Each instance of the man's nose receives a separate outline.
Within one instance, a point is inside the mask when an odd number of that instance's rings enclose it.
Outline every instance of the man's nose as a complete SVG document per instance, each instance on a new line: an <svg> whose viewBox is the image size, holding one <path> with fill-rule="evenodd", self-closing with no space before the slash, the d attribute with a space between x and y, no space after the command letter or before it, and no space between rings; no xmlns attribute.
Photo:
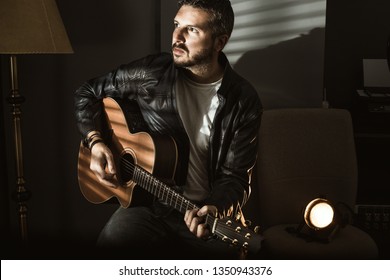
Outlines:
<svg viewBox="0 0 390 280"><path fill-rule="evenodd" d="M173 32L173 39L174 43L181 42L179 43L183 43L185 42L185 38L184 33L182 28L175 28L175 30Z"/></svg>

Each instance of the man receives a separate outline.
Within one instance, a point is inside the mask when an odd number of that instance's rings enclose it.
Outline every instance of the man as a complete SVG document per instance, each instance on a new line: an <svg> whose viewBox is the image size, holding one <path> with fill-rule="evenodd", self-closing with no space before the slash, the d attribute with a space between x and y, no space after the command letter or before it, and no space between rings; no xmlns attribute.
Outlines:
<svg viewBox="0 0 390 280"><path fill-rule="evenodd" d="M228 245L212 237L210 228L205 224L204 217L208 214L220 217L237 213L245 203L250 193L250 174L256 160L257 141L256 137L260 122L262 107L256 91L249 83L234 72L222 51L229 39L233 28L234 13L228 0L178 0L179 9L174 19L174 29L172 39L172 53L166 54L152 55L122 66L103 77L90 80L78 89L75 94L76 116L79 129L91 151L90 167L102 183L115 188L113 181L117 172L112 153L104 141L96 121L102 113L101 100L106 97L137 102L149 132L173 136L178 148L178 164L175 176L175 184L183 196L200 206L200 209L187 210L184 217L157 199L150 205L125 208L120 207L112 216L99 236L98 245L104 248L111 248L119 252L121 248L125 251L124 256L157 257L156 253L166 254L164 248L179 248L176 257L193 258L233 258L235 253Z"/></svg>

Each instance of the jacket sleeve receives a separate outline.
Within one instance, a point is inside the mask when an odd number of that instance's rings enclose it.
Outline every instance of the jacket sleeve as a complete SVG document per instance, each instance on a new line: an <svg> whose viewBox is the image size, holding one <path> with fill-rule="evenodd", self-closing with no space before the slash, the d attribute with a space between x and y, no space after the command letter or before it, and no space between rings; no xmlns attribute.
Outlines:
<svg viewBox="0 0 390 280"><path fill-rule="evenodd" d="M103 113L101 100L106 97L109 97L123 99L135 99L137 94L143 83L147 67L153 59L153 56L149 56L121 66L105 75L87 81L76 90L74 95L75 115L77 125L80 133L85 138L88 133L93 130L99 130L99 121Z"/></svg>
<svg viewBox="0 0 390 280"><path fill-rule="evenodd" d="M255 90L250 87L250 97L239 101L239 108L237 113L235 114L231 134L231 139L222 139L223 145L227 148L222 148L221 154L226 155L221 165L217 167L215 176L212 185L212 191L207 203L217 207L220 216L232 216L239 212L249 198L252 170L256 162L258 141L257 136L261 121L262 111L262 105Z"/></svg>

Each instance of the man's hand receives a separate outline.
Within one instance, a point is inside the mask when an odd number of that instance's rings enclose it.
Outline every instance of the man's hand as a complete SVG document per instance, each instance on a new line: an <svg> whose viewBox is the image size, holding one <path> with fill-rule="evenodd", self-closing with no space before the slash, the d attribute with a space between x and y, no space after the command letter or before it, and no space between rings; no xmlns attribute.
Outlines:
<svg viewBox="0 0 390 280"><path fill-rule="evenodd" d="M103 143L101 142L96 144L92 147L91 154L90 169L93 171L101 183L116 188L117 186L117 181L115 177L116 173L115 166L111 150Z"/></svg>
<svg viewBox="0 0 390 280"><path fill-rule="evenodd" d="M205 217L207 214L211 214L212 216L216 216L217 212L217 208L214 206L210 205L206 205L199 209L187 210L184 217L184 220L189 230L199 238L205 238L209 236L211 231L207 228L207 224L203 223L205 222Z"/></svg>

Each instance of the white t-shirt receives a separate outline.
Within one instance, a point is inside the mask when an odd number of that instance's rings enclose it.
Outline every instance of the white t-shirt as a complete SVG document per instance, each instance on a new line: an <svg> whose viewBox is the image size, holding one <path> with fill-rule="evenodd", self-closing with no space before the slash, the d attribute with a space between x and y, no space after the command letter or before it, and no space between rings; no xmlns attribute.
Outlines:
<svg viewBox="0 0 390 280"><path fill-rule="evenodd" d="M191 200L198 201L205 199L208 195L210 190L209 188L207 164L209 144L210 131L219 102L217 92L222 83L222 79L216 82L209 84L200 84L191 80L182 73L180 73L175 86L178 111L190 141L190 151L188 173L186 184L183 189L185 197Z"/></svg>

